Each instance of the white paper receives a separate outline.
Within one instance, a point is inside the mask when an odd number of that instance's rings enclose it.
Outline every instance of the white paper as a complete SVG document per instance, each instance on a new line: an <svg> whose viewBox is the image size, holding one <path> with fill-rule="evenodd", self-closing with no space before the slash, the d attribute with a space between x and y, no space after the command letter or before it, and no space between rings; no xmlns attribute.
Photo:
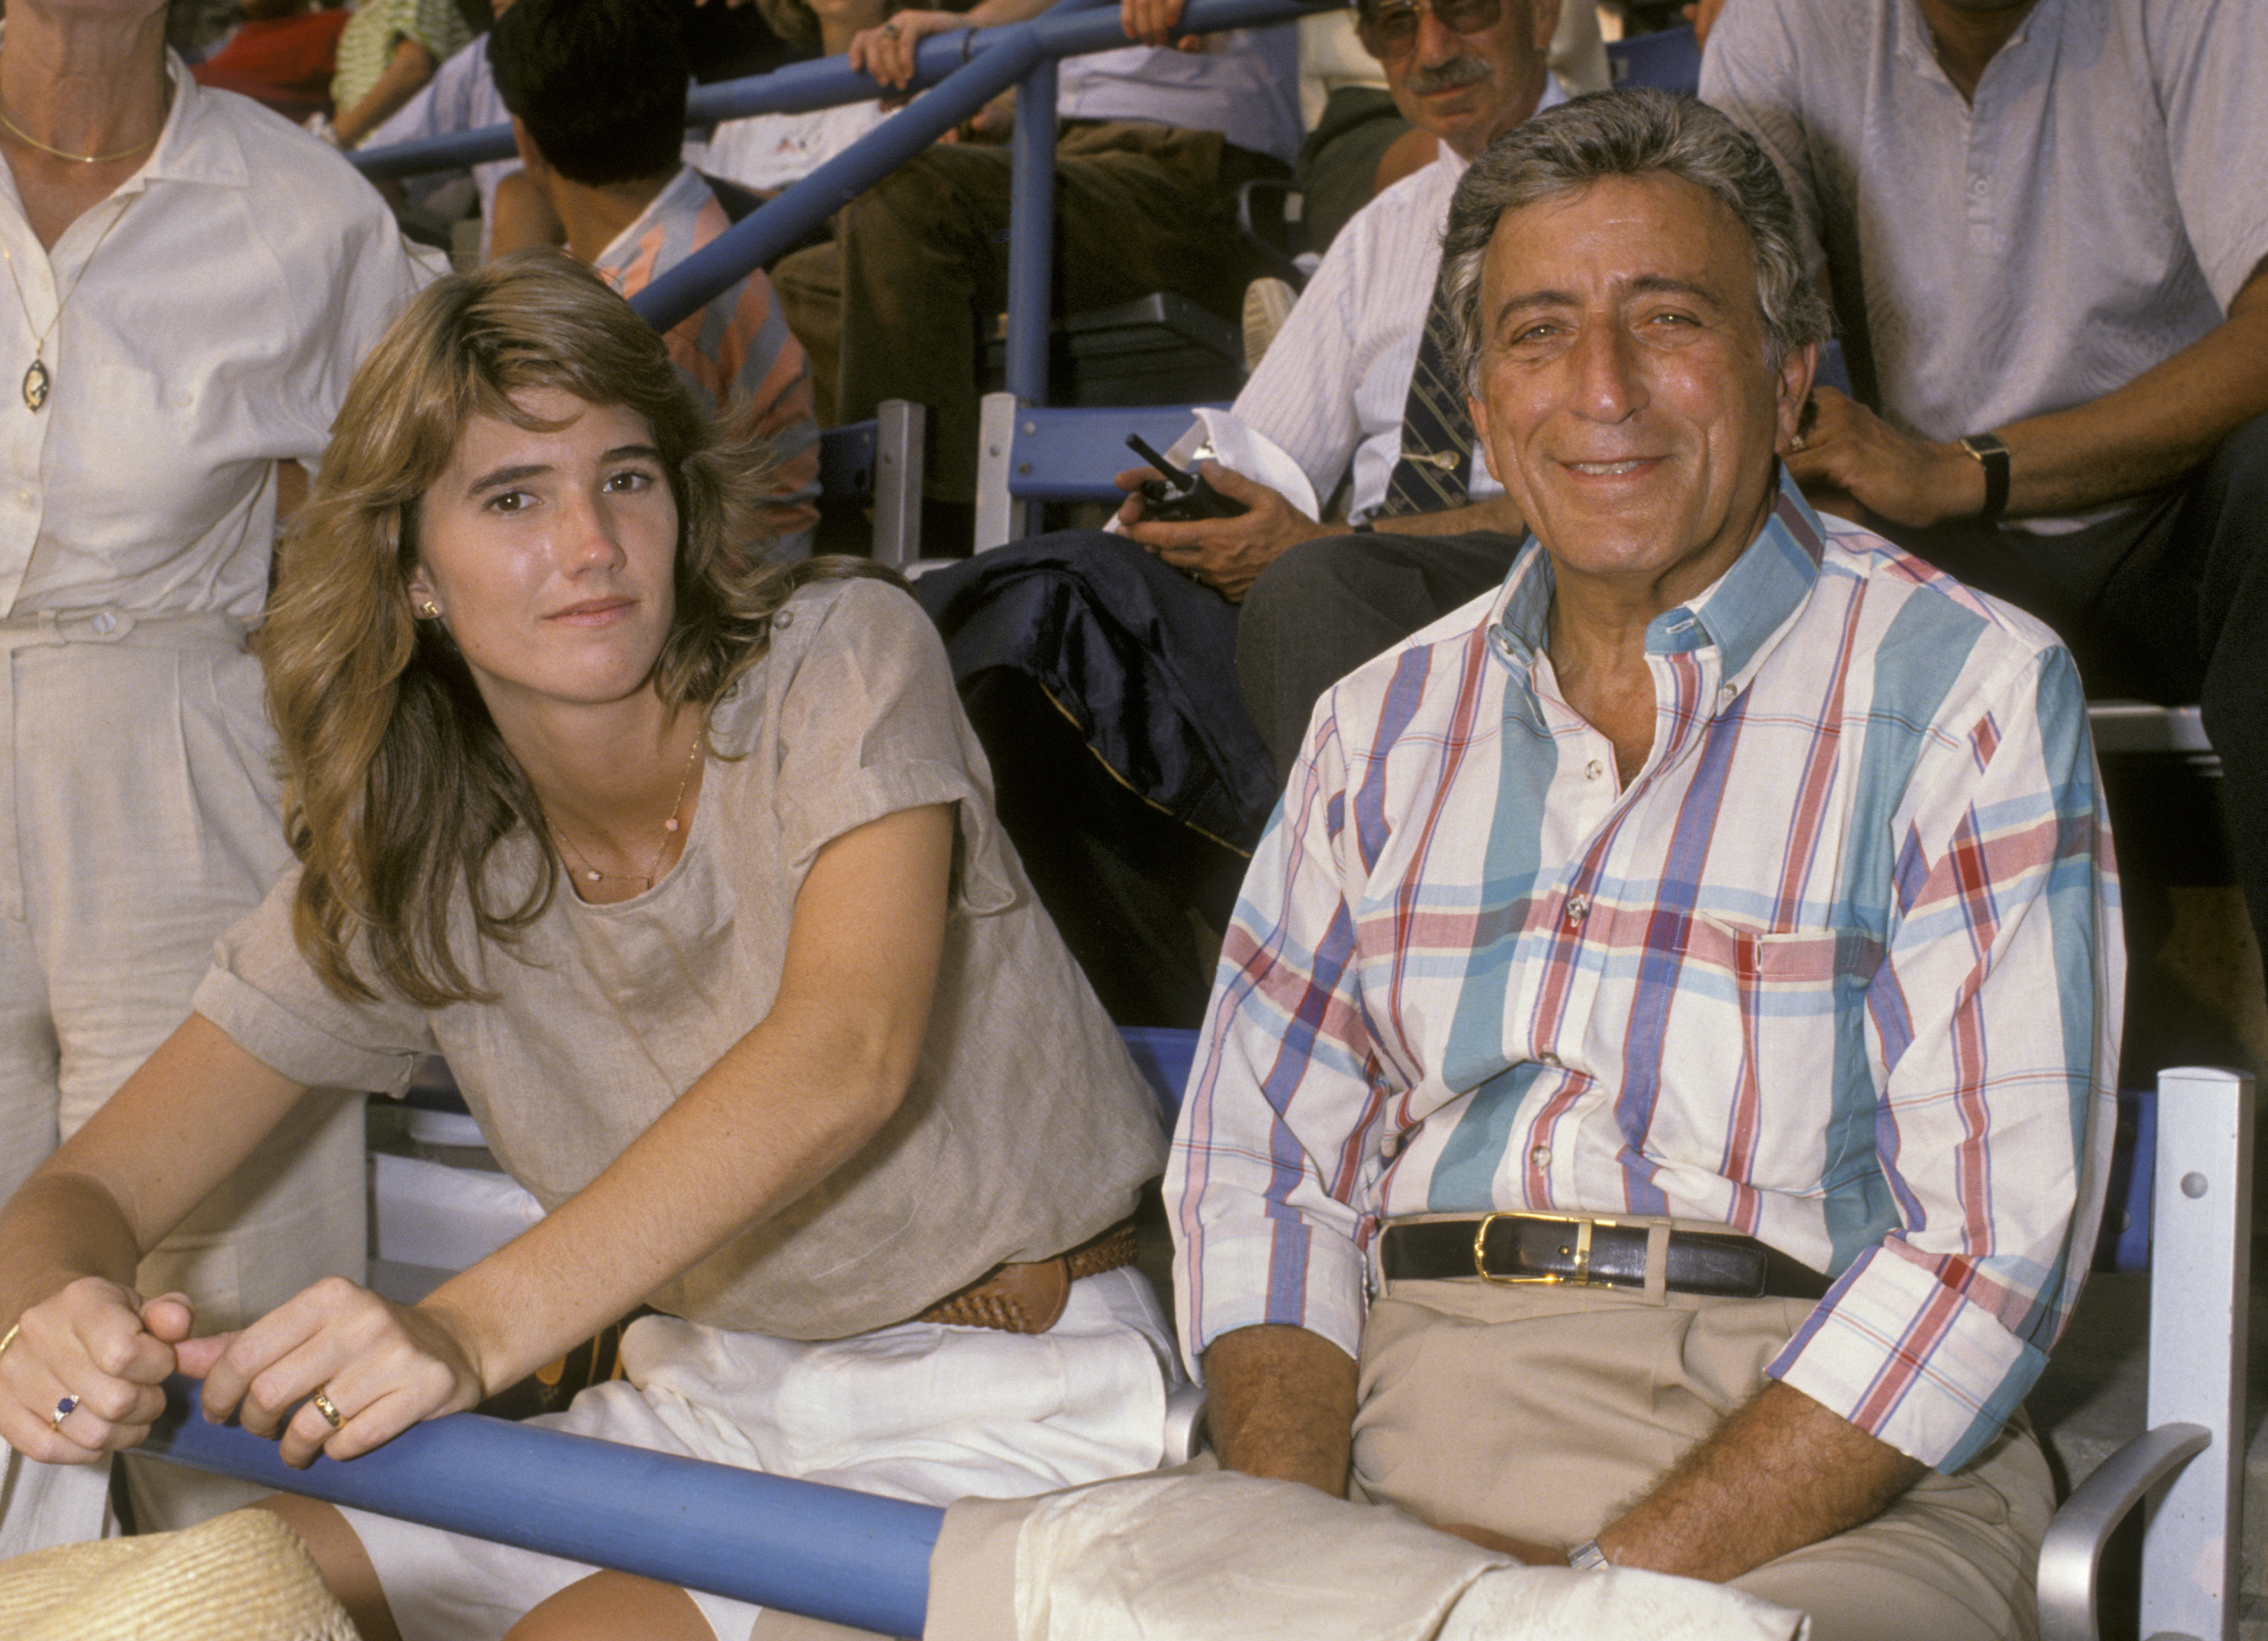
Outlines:
<svg viewBox="0 0 2268 1641"><path fill-rule="evenodd" d="M1318 504L1311 484L1298 463L1271 439L1239 418L1232 410L1208 407L1196 408L1193 425L1162 454L1175 466L1195 473L1203 460L1211 460L1278 492L1298 511L1310 518L1318 518ZM1111 533L1123 533L1116 516L1104 527Z"/></svg>

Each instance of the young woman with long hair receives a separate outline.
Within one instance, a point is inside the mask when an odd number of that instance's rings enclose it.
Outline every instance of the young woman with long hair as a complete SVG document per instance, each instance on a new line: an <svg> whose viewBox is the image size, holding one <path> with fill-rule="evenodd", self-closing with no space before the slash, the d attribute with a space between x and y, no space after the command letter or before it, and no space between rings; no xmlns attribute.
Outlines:
<svg viewBox="0 0 2268 1641"><path fill-rule="evenodd" d="M208 1410L279 1438L287 1461L357 1456L419 1420L469 1407L643 1303L622 1343L628 1379L586 1390L558 1422L579 1431L916 1498L1025 1493L1155 1463L1172 1349L1122 1224L1163 1154L1155 1114L1110 1025L1041 912L990 810L985 771L932 630L902 588L844 560L764 569L740 534L762 468L757 451L719 438L648 329L585 269L541 254L435 286L409 309L357 374L313 493L284 548L281 585L261 641L298 865L219 945L188 1021L0 1215L0 1437L38 1461L94 1463L145 1435L168 1371L202 1375ZM528 1233L408 1307L331 1280L227 1337L197 1337L191 1297L135 1292L135 1260L314 1084L397 1089L436 1048L446 1055L497 1158L549 1211ZM746 1635L752 1608L313 1503L276 1499L368 1636Z"/></svg>

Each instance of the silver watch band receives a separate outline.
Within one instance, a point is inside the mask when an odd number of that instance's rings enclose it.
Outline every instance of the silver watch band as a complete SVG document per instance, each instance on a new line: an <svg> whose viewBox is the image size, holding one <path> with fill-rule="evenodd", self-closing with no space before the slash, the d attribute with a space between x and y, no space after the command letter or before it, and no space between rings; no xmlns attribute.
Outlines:
<svg viewBox="0 0 2268 1641"><path fill-rule="evenodd" d="M1595 1540L1587 1540L1569 1549L1566 1557L1568 1564L1575 1570L1586 1571L1603 1571L1612 1564Z"/></svg>

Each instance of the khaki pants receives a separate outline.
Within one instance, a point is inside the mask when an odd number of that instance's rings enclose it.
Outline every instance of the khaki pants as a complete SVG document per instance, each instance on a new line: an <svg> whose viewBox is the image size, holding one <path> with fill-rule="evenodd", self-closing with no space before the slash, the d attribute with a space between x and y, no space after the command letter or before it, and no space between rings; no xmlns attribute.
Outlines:
<svg viewBox="0 0 2268 1641"><path fill-rule="evenodd" d="M1572 1543L1594 1535L1763 1384L1763 1370L1813 1308L1809 1301L1720 1299L1671 1294L1657 1306L1632 1289L1498 1286L1462 1280L1394 1283L1371 1310L1363 1336L1351 1496L1392 1504L1432 1523L1470 1523L1542 1543ZM1767 1564L1736 1581L1739 1587L1812 1615L1814 1641L2005 1641L2037 1633L2031 1588L2038 1544L2052 1510L2051 1478L2029 1430L2007 1433L1956 1477L1931 1474L1876 1520Z"/></svg>

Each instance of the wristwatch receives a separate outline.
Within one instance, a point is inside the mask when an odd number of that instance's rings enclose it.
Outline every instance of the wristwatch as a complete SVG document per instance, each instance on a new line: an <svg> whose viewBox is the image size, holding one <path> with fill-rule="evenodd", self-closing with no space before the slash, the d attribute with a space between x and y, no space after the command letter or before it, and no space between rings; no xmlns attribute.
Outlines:
<svg viewBox="0 0 2268 1641"><path fill-rule="evenodd" d="M1570 1567L1583 1571L1604 1571L1612 1564L1595 1540L1587 1540L1568 1550L1566 1559Z"/></svg>
<svg viewBox="0 0 2268 1641"><path fill-rule="evenodd" d="M2009 494L2012 459L2009 448L1999 436L1989 432L1962 436L1957 442L1962 450L1982 466L1985 480L1985 499L1982 509L1977 517L1979 522L1989 525L1997 523L2006 510Z"/></svg>

